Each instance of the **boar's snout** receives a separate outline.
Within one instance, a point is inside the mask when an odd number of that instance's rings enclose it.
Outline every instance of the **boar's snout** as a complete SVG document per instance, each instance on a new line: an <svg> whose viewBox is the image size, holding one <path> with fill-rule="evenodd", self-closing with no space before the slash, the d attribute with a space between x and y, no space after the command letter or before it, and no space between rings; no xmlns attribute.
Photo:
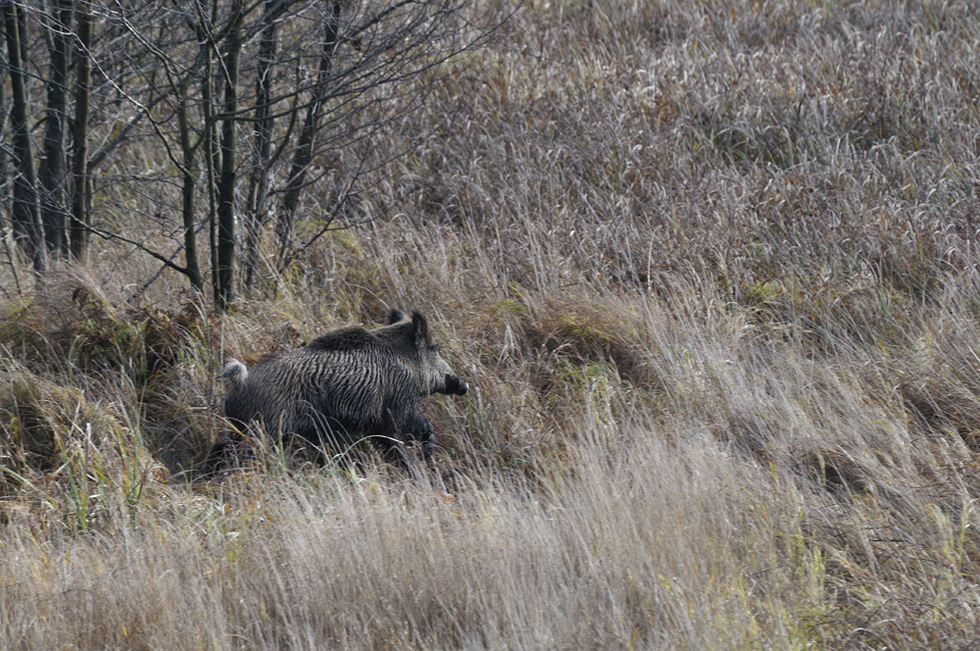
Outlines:
<svg viewBox="0 0 980 651"><path fill-rule="evenodd" d="M468 390L468 386L466 382L462 380L457 376L453 375L446 375L446 393L448 394L465 395Z"/></svg>

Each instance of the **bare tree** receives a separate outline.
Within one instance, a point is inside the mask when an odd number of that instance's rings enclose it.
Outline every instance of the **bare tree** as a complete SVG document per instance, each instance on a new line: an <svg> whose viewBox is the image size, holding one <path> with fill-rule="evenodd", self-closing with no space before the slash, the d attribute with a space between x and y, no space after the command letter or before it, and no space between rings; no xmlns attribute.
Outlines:
<svg viewBox="0 0 980 651"><path fill-rule="evenodd" d="M221 161L218 189L217 214L218 225L217 256L215 263L217 270L217 284L215 288L215 301L219 310L224 311L234 299L235 259L236 240L234 203L237 177L236 162L237 143L236 124L236 114L238 109L239 60L242 46L242 32L243 6L241 0L233 0L222 63L224 94L221 141L220 145Z"/></svg>
<svg viewBox="0 0 980 651"><path fill-rule="evenodd" d="M44 238L49 252L60 254L67 252L65 191L66 169L65 139L67 116L67 88L70 64L72 9L72 0L53 0L49 15L45 17L50 52L47 91L46 129L44 143L44 155L39 168L41 217L44 228Z"/></svg>
<svg viewBox="0 0 980 651"><path fill-rule="evenodd" d="M265 0L255 80L254 125L254 142L252 154L252 163L245 215L245 234L243 272L244 285L248 290L252 287L257 261L260 232L267 220L267 206L270 187L274 120L271 111L277 37L277 6L282 3L278 0Z"/></svg>
<svg viewBox="0 0 980 651"><path fill-rule="evenodd" d="M12 94L11 124L13 145L12 149L16 172L14 183L14 201L12 209L12 220L15 239L30 259L35 272L42 273L47 269L47 257L43 239L43 231L38 211L36 179L28 121L28 100L25 80L24 53L25 47L21 35L26 32L22 8L14 2L6 2L3 6L3 19L8 58L8 65Z"/></svg>
<svg viewBox="0 0 980 651"><path fill-rule="evenodd" d="M363 173L382 167L386 161L373 159L372 148L359 145L384 135L386 128L424 103L427 83L437 79L436 68L461 53L484 45L504 20L503 5L492 2L481 4L483 14L475 15L476 5L463 0L433 3L422 0L382 0L378 2L349 2L333 0L322 5L321 34L317 56L317 71L313 84L299 92L306 98L303 121L293 143L289 171L282 189L277 225L279 270L285 269L330 228L334 218L350 212L351 198L355 196ZM302 237L296 237L295 225L305 191L319 179L309 177L312 164L324 160L336 178L328 211L303 219L314 227ZM350 152L357 149L362 153L350 161Z"/></svg>
<svg viewBox="0 0 980 651"><path fill-rule="evenodd" d="M72 196L69 234L71 255L75 259L83 259L86 248L90 223L87 207L89 189L88 176L88 144L89 110L91 79L91 54L92 28L90 10L82 1L76 9L77 13L77 41L75 57L76 70L75 91L75 109L72 124L72 139L73 145L71 177L72 181Z"/></svg>
<svg viewBox="0 0 980 651"><path fill-rule="evenodd" d="M328 13L323 21L323 34L315 84L311 91L302 128L295 147L288 179L284 190L279 222L280 248L280 258L285 257L289 243L293 219L298 206L301 192L304 188L306 172L313 158L315 138L320 126L320 120L331 79L331 71L334 54L338 44L341 14L343 5L342 0L330 0Z"/></svg>

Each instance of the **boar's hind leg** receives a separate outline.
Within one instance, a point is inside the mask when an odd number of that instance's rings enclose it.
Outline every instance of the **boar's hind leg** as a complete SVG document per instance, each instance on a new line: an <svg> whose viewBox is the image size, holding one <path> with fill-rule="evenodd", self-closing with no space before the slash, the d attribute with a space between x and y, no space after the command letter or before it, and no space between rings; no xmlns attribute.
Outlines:
<svg viewBox="0 0 980 651"><path fill-rule="evenodd" d="M240 467L245 462L254 458L254 453L249 446L245 437L236 430L224 433L218 441L212 445L204 462L196 469L202 479L211 477L222 471Z"/></svg>
<svg viewBox="0 0 980 651"><path fill-rule="evenodd" d="M311 452L314 460L321 465L326 465L333 460L340 461L342 465L352 463L351 448L356 441L349 433L350 428L335 419L329 418L312 411L308 416L302 419L294 434L294 442L298 439L299 443Z"/></svg>

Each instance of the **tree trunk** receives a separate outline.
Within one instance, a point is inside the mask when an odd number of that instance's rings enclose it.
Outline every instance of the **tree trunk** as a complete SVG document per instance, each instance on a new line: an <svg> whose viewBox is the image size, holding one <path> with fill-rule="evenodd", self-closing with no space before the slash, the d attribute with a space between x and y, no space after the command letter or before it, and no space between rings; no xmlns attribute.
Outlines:
<svg viewBox="0 0 980 651"><path fill-rule="evenodd" d="M245 227L244 270L244 284L247 289L251 289L258 257L259 232L266 221L266 206L269 188L269 170L274 118L270 117L271 89L273 70L273 61L276 49L276 25L275 18L278 0L265 0L265 10L263 16L264 25L259 46L258 70L256 80L256 94L254 118L255 122L255 153L249 188Z"/></svg>
<svg viewBox="0 0 980 651"><path fill-rule="evenodd" d="M215 175L220 166L220 151L217 145L217 136L215 131L212 47L203 29L198 36L204 50L204 58L203 75L201 79L201 107L203 112L206 177L208 210L207 221L209 229L210 275L214 301L216 305L219 299L218 260L217 252L218 242L215 190L216 186Z"/></svg>
<svg viewBox="0 0 980 651"><path fill-rule="evenodd" d="M24 31L24 18L17 4L8 1L3 7L4 30L7 44L9 73L11 80L12 102L11 118L12 134L12 148L16 169L12 215L14 237L31 261L35 272L42 273L47 269L47 256L43 241L43 230L38 212L36 180L27 117L27 101L21 35Z"/></svg>
<svg viewBox="0 0 980 651"><path fill-rule="evenodd" d="M224 59L224 93L222 131L220 147L221 153L221 163L218 186L217 218L218 222L217 253L217 309L224 312L234 300L235 226L234 202L236 179L236 135L238 102L237 93L240 51L242 46L241 38L242 4L240 0L235 0L232 5L232 16L227 38Z"/></svg>
<svg viewBox="0 0 980 651"><path fill-rule="evenodd" d="M6 122L7 114L7 100L5 91L6 83L4 75L7 71L6 65L0 72L0 134L3 130L2 125ZM8 169L7 150L0 146L0 188L7 187L8 177ZM7 194L3 194L0 198L0 210L6 207L9 198ZM0 224L0 236L4 236L5 232L1 221ZM0 20L2 20L2 15L0 15Z"/></svg>
<svg viewBox="0 0 980 651"><path fill-rule="evenodd" d="M92 31L88 3L82 2L77 5L77 31L78 39L75 57L76 67L75 114L72 126L73 153L72 164L72 196L70 226L70 249L72 257L77 260L82 260L86 252L90 222L88 210L88 157L87 140L89 116L89 104L91 81L91 67L90 50Z"/></svg>
<svg viewBox="0 0 980 651"><path fill-rule="evenodd" d="M46 131L44 146L45 154L39 169L39 178L41 189L41 217L44 228L44 237L48 251L63 254L67 253L65 191L66 165L65 142L67 95L66 88L70 62L69 32L72 18L72 0L55 0L49 20L50 44L50 62L47 89Z"/></svg>
<svg viewBox="0 0 980 651"><path fill-rule="evenodd" d="M331 16L324 22L324 34L316 81L294 154L282 204L278 225L280 262L285 260L290 243L294 217L305 182L305 175L313 157L315 140L319 127L322 106L329 83L334 53L337 46L342 0L330 0Z"/></svg>
<svg viewBox="0 0 980 651"><path fill-rule="evenodd" d="M203 291L203 280L201 274L197 246L195 210L195 173L196 169L194 148L192 147L187 105L186 89L190 82L189 77L181 87L177 111L179 130L180 144L183 156L182 173L182 217L184 232L185 273L194 288L199 291Z"/></svg>

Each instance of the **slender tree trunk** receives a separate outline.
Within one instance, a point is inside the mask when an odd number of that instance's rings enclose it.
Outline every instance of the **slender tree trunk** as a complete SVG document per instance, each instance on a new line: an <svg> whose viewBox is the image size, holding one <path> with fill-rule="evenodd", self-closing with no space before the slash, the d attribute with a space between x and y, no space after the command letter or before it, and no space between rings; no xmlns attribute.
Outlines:
<svg viewBox="0 0 980 651"><path fill-rule="evenodd" d="M76 70L75 93L75 113L72 128L73 153L72 162L72 192L71 213L69 234L70 238L70 251L73 258L79 260L84 258L87 246L90 221L88 206L88 152L87 141L89 117L89 105L91 81L91 68L90 49L92 33L90 10L87 2L79 2L77 8L77 47L75 57Z"/></svg>
<svg viewBox="0 0 980 651"><path fill-rule="evenodd" d="M294 153L289 177L285 190L278 225L280 262L285 260L290 243L293 221L305 183L305 174L312 160L316 135L319 129L322 106L329 83L334 54L337 47L342 0L330 0L331 16L324 22L324 32L316 82Z"/></svg>
<svg viewBox="0 0 980 651"><path fill-rule="evenodd" d="M65 189L66 168L65 137L66 129L67 85L70 62L69 32L72 19L72 0L55 0L49 20L50 44L50 61L47 91L46 131L44 146L45 154L39 169L39 177L41 189L41 216L44 227L45 242L49 251L61 254L67 253Z"/></svg>
<svg viewBox="0 0 980 651"><path fill-rule="evenodd" d="M260 40L258 66L256 81L255 122L255 145L254 162L250 180L245 228L244 273L244 286L248 289L252 288L258 256L259 233L266 220L266 208L269 186L269 170L274 118L270 117L271 91L274 58L276 49L276 24L275 19L277 0L265 0L265 8L263 16L265 23Z"/></svg>
<svg viewBox="0 0 980 651"><path fill-rule="evenodd" d="M201 82L202 107L204 124L205 163L206 171L208 211L207 222L209 226L210 272L215 304L218 303L219 288L218 273L218 259L217 255L218 241L216 209L216 186L215 173L220 167L220 151L217 145L217 136L215 130L212 46L203 32L199 37L205 49L204 73Z"/></svg>
<svg viewBox="0 0 980 651"><path fill-rule="evenodd" d="M30 259L36 272L43 273L47 267L47 257L43 239L43 230L38 212L36 179L27 116L27 100L21 35L24 31L24 18L17 4L7 1L3 6L3 21L8 53L8 61L13 104L11 113L12 147L17 172L14 184L14 202L12 212L13 227L15 239Z"/></svg>
<svg viewBox="0 0 980 651"><path fill-rule="evenodd" d="M187 105L186 90L190 82L189 77L179 90L180 94L177 111L179 130L180 144L183 156L182 175L182 214L184 234L185 272L193 287L199 291L203 291L203 280L201 274L198 254L196 232L195 205L195 153L192 147Z"/></svg>
<svg viewBox="0 0 980 651"><path fill-rule="evenodd" d="M0 132L2 132L2 125L6 123L7 115L7 101L5 89L6 85L5 75L7 71L7 65L0 69ZM5 148L0 147L0 188L7 188L8 176L8 157ZM5 207L8 202L8 195L0 196L0 208ZM4 230L0 221L0 236L4 236ZM2 15L0 15L0 20L2 20Z"/></svg>
<svg viewBox="0 0 980 651"><path fill-rule="evenodd" d="M0 237L17 292L20 293L20 285L15 263L8 243L6 226L0 219ZM5 90L5 74L7 70L6 65L0 72L0 125L6 122L7 114L7 100ZM6 188L8 181L8 157L6 148L0 148L0 188ZM9 195L5 192L0 198L0 208L7 208Z"/></svg>
<svg viewBox="0 0 980 651"><path fill-rule="evenodd" d="M232 5L231 24L228 33L223 61L224 83L223 121L220 147L221 151L221 163L218 187L217 217L218 221L217 262L217 277L218 281L217 304L218 311L226 311L234 299L235 231L234 203L236 180L236 115L238 108L238 84L239 60L242 44L241 39L242 5L241 0L235 0Z"/></svg>

